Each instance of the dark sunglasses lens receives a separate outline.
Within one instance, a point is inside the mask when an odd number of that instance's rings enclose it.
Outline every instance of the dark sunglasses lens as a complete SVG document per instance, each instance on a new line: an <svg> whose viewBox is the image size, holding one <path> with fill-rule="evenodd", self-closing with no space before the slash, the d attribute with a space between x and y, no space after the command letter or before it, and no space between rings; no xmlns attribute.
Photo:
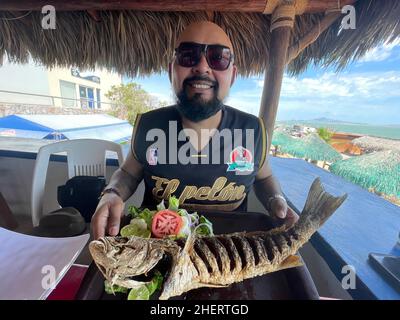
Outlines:
<svg viewBox="0 0 400 320"><path fill-rule="evenodd" d="M229 48L227 48L220 46L209 46L207 52L207 59L209 64L212 69L219 70L219 71L226 70L229 66L231 59L231 52Z"/></svg>
<svg viewBox="0 0 400 320"><path fill-rule="evenodd" d="M192 67L196 65L197 65L200 60L201 56L201 48L200 46L192 45L186 45L186 44L180 46L177 51L178 64L184 67Z"/></svg>

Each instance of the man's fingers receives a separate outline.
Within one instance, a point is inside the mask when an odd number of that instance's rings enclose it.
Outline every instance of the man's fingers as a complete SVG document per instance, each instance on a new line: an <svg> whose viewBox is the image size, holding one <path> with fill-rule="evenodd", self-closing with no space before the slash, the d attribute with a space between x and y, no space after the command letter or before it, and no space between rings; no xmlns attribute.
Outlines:
<svg viewBox="0 0 400 320"><path fill-rule="evenodd" d="M280 199L277 199L273 201L271 206L272 212L275 216L281 219L283 219L286 217L287 205L285 202Z"/></svg>
<svg viewBox="0 0 400 320"><path fill-rule="evenodd" d="M288 207L287 212L287 216L285 221L285 225L288 227L291 227L298 221L299 217L290 207Z"/></svg>
<svg viewBox="0 0 400 320"><path fill-rule="evenodd" d="M95 240L105 236L105 231L107 226L108 218L108 210L107 206L104 205L99 208L98 209L93 216L92 219L91 223L93 232L93 236Z"/></svg>
<svg viewBox="0 0 400 320"><path fill-rule="evenodd" d="M118 234L120 226L121 219L121 215L123 210L123 205L122 203L120 204L114 205L110 207L110 211L108 219L108 223L107 227L109 235L114 236Z"/></svg>

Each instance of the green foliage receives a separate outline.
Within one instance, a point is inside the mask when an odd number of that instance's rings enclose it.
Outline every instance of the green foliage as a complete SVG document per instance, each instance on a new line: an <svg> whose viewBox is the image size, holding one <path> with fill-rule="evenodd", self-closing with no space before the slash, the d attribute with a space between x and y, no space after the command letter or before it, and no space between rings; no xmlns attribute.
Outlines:
<svg viewBox="0 0 400 320"><path fill-rule="evenodd" d="M329 143L333 135L333 132L326 128L318 128L317 130L319 137L325 141L325 142Z"/></svg>
<svg viewBox="0 0 400 320"><path fill-rule="evenodd" d="M110 115L126 120L133 125L135 120L138 113L143 113L150 110L165 106L166 104L165 102L161 102L156 98L152 96L143 89L142 89L140 85L135 83L129 83L127 84L122 84L118 86L112 86L110 90L106 93L106 97L111 101L113 105L111 110Z"/></svg>

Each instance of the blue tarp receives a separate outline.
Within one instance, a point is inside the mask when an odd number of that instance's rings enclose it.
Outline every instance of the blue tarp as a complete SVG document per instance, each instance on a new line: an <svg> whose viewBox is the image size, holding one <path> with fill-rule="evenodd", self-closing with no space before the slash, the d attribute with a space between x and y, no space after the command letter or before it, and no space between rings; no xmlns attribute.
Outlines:
<svg viewBox="0 0 400 320"><path fill-rule="evenodd" d="M0 118L0 136L6 136L26 138L42 139L57 140L91 138L118 142L128 141L131 136L133 127L127 122L108 115L97 114L95 115L12 115Z"/></svg>

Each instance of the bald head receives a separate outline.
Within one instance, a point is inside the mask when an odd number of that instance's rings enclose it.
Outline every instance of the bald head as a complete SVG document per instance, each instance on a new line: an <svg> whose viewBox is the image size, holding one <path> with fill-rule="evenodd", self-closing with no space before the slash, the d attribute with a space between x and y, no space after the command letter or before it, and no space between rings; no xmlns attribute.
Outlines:
<svg viewBox="0 0 400 320"><path fill-rule="evenodd" d="M228 36L223 29L214 23L207 21L201 21L189 24L180 35L177 40L176 47L178 47L181 42L194 42L204 44L218 44L223 45L229 47L233 51L233 46Z"/></svg>
<svg viewBox="0 0 400 320"><path fill-rule="evenodd" d="M195 43L198 45L192 45L188 44L183 48L179 48L179 53L175 54L169 66L169 77L173 87L176 96L178 109L185 118L195 122L205 120L217 114L221 115L221 110L224 100L228 94L231 86L236 78L237 68L234 64L232 59L229 60L226 68L219 68L214 66L222 60L227 61L220 51L213 55L213 51L208 52L209 47L204 51L206 45L221 45L230 48L233 53L233 47L229 38L222 28L212 22L204 21L199 22L195 22L187 26L177 39L176 44L177 49L183 43ZM195 48L203 48L201 53ZM209 59L214 59L210 65ZM179 61L183 56L184 60ZM189 63L184 63L187 59Z"/></svg>

